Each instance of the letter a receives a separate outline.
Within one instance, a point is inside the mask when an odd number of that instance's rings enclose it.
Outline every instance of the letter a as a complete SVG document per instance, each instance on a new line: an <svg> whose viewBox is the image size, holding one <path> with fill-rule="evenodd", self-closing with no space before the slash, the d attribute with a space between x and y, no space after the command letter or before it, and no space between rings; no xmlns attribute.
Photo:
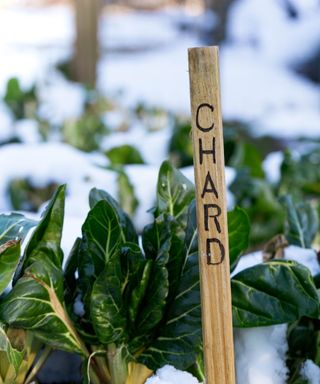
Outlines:
<svg viewBox="0 0 320 384"><path fill-rule="evenodd" d="M210 172L208 172L205 180L205 184L201 195L201 198L204 198L205 194L208 193L214 193L217 199L218 197L218 193L216 189L213 181L211 177Z"/></svg>

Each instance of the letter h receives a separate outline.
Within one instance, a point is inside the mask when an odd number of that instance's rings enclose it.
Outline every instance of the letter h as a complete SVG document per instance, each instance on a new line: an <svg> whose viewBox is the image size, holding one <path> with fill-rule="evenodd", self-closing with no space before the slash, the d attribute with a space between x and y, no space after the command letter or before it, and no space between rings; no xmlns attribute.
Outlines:
<svg viewBox="0 0 320 384"><path fill-rule="evenodd" d="M212 149L203 149L202 139L200 137L199 140L199 149L200 163L202 166L203 160L204 155L212 155L214 165L216 163L216 159L215 144L215 137L213 137L212 140Z"/></svg>

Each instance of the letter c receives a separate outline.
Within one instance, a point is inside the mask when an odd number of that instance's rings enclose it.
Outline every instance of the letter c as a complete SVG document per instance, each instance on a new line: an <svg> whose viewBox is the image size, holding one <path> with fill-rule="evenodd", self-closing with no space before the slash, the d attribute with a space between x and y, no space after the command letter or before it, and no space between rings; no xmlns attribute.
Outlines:
<svg viewBox="0 0 320 384"><path fill-rule="evenodd" d="M199 118L199 114L201 109L204 108L209 108L211 111L212 113L214 110L214 106L210 104L206 103L201 103L197 109L196 116L196 124L197 128L201 130L203 132L208 132L214 128L214 121L211 126L207 127L203 127L200 125Z"/></svg>

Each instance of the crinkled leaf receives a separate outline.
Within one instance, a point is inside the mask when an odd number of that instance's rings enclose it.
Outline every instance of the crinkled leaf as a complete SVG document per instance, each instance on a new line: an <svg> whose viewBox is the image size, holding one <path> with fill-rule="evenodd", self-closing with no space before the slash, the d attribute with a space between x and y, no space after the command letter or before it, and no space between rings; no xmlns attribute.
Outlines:
<svg viewBox="0 0 320 384"><path fill-rule="evenodd" d="M90 310L93 326L99 340L102 344L121 343L128 335L129 329L127 319L127 312L131 297L132 290L139 284L146 262L141 253L140 249L134 244L127 243L122 249L111 255L107 261L103 271L96 280L93 286L91 297Z"/></svg>
<svg viewBox="0 0 320 384"><path fill-rule="evenodd" d="M0 214L0 246L10 240L16 240L20 239L22 242L28 233L31 228L36 225L36 221L27 218L21 214L13 213L9 215Z"/></svg>
<svg viewBox="0 0 320 384"><path fill-rule="evenodd" d="M113 258L114 255L118 253L120 249L126 241L125 234L121 225L119 216L112 206L105 200L100 200L90 211L82 227L83 240L80 248L79 263L79 276L85 289L90 287L95 277L96 279L104 269L109 260Z"/></svg>
<svg viewBox="0 0 320 384"><path fill-rule="evenodd" d="M11 240L1 246L0 247L0 294L3 292L10 282L16 269L19 262L20 256L20 241Z"/></svg>
<svg viewBox="0 0 320 384"><path fill-rule="evenodd" d="M147 334L151 330L162 320L163 316L169 289L168 272L164 265L158 262L153 262L152 267L151 274L143 303L138 314L136 321L136 334L139 336L143 334Z"/></svg>
<svg viewBox="0 0 320 384"><path fill-rule="evenodd" d="M91 316L93 327L101 344L107 344L116 342L120 342L125 338L126 326L126 315L122 295L122 289L124 289L124 283L122 276L120 258L112 257L109 260L105 269L96 280L93 286L91 297Z"/></svg>
<svg viewBox="0 0 320 384"><path fill-rule="evenodd" d="M63 256L60 246L61 242L64 217L65 191L65 186L60 186L49 203L44 212L41 219L33 233L25 250L24 255L19 267L16 272L14 279L15 282L23 273L25 269L35 261L39 261L41 262L46 261L61 269Z"/></svg>
<svg viewBox="0 0 320 384"><path fill-rule="evenodd" d="M151 224L145 227L142 238L144 248L146 257L148 260L150 258L157 261L157 264L165 266L167 270L168 288L169 289L168 296L168 301L170 301L174 295L177 285L179 281L182 268L186 257L184 251L184 242L176 233L177 228L175 223L170 216L166 214L162 214Z"/></svg>
<svg viewBox="0 0 320 384"><path fill-rule="evenodd" d="M235 207L232 211L228 212L228 224L229 242L229 246L230 268L232 272L236 266L241 255L248 247L249 243L250 227L250 223L249 218L246 212L241 208Z"/></svg>
<svg viewBox="0 0 320 384"><path fill-rule="evenodd" d="M16 349L12 346L8 337L4 329L0 323L0 351L5 353L5 357L8 361L8 362L14 369L16 375L18 374L20 366L23 360L25 352L24 351L20 351Z"/></svg>
<svg viewBox="0 0 320 384"><path fill-rule="evenodd" d="M199 282L199 274L197 254L191 254L185 264L176 296L166 316L165 322L158 331L157 336L151 343L149 347L139 356L139 361L146 365L153 370L168 363L179 369L185 369L189 366L194 363L201 337L200 291Z"/></svg>
<svg viewBox="0 0 320 384"><path fill-rule="evenodd" d="M165 264L169 261L169 253L171 245L172 229L171 223L167 215L161 215L155 219L153 223L146 226L143 231L142 238L142 242L145 253L147 259L159 260Z"/></svg>
<svg viewBox="0 0 320 384"><path fill-rule="evenodd" d="M189 205L194 197L194 186L180 171L175 168L167 161L162 163L159 173L157 187L157 200L158 214L162 213L166 213L173 217L177 220L182 218L187 212Z"/></svg>
<svg viewBox="0 0 320 384"><path fill-rule="evenodd" d="M301 202L297 204L294 204L291 196L283 196L281 200L286 210L285 234L290 244L300 246L303 248L311 248L312 242L318 230L319 224L319 219L316 211L309 202Z"/></svg>
<svg viewBox="0 0 320 384"><path fill-rule="evenodd" d="M89 202L91 210L99 201L104 200L111 206L112 206L114 210L118 215L120 224L125 235L126 241L134 243L138 243L138 238L133 224L129 216L125 213L116 200L111 197L111 195L104 191L94 188L90 191L89 198Z"/></svg>
<svg viewBox="0 0 320 384"><path fill-rule="evenodd" d="M141 278L139 283L135 287L132 291L129 304L129 315L130 321L134 324L138 315L138 311L143 299L146 294L148 294L147 290L151 275L152 270L153 262L152 260L147 260L144 266Z"/></svg>
<svg viewBox="0 0 320 384"><path fill-rule="evenodd" d="M305 267L293 261L273 261L264 264L260 264L244 270L233 277L231 284L232 288L233 324L236 327L253 327L270 325L291 322L296 320L303 316L315 317L319 317L319 299L309 270Z"/></svg>
<svg viewBox="0 0 320 384"><path fill-rule="evenodd" d="M18 281L9 294L5 297L0 305L0 318L6 323L13 327L33 330L38 338L50 346L72 352L83 353L80 342L74 330L70 320L64 308L63 297L63 278L62 271L50 263L44 261L35 262L25 270L25 274Z"/></svg>
<svg viewBox="0 0 320 384"><path fill-rule="evenodd" d="M24 261L21 270L24 274L17 281L13 288L0 304L0 317L6 323L13 327L27 329L34 331L38 338L51 346L73 352L83 353L79 339L64 308L63 294L64 292L62 266L62 252L60 246L64 212L64 199L65 189L63 185L58 190L46 209L42 219L35 230L26 249Z"/></svg>

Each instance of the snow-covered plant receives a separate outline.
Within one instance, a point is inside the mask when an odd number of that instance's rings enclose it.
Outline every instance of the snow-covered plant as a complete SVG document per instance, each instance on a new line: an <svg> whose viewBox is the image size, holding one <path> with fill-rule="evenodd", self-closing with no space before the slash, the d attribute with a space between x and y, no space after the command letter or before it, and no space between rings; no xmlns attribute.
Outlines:
<svg viewBox="0 0 320 384"><path fill-rule="evenodd" d="M104 191L93 189L90 194L90 210L82 228L82 237L77 239L63 272L62 266L63 256L60 246L64 213L65 186L60 187L51 201L25 249L20 266L17 270L13 288L3 299L0 305L0 319L11 327L27 330L48 346L80 354L83 358L83 372L84 382L113 384L141 384L159 367L169 364L181 370L189 370L201 378L201 324L196 223L193 185L177 170L165 161L160 168L153 222L145 227L140 242L130 219L113 198ZM292 322L303 316L319 317L319 299L309 270L296 262L276 260L249 268L235 275L231 280L233 300L233 319L235 327L247 327ZM250 227L247 216L242 209L237 208L228 214L231 270L235 268L242 252L247 248Z"/></svg>

